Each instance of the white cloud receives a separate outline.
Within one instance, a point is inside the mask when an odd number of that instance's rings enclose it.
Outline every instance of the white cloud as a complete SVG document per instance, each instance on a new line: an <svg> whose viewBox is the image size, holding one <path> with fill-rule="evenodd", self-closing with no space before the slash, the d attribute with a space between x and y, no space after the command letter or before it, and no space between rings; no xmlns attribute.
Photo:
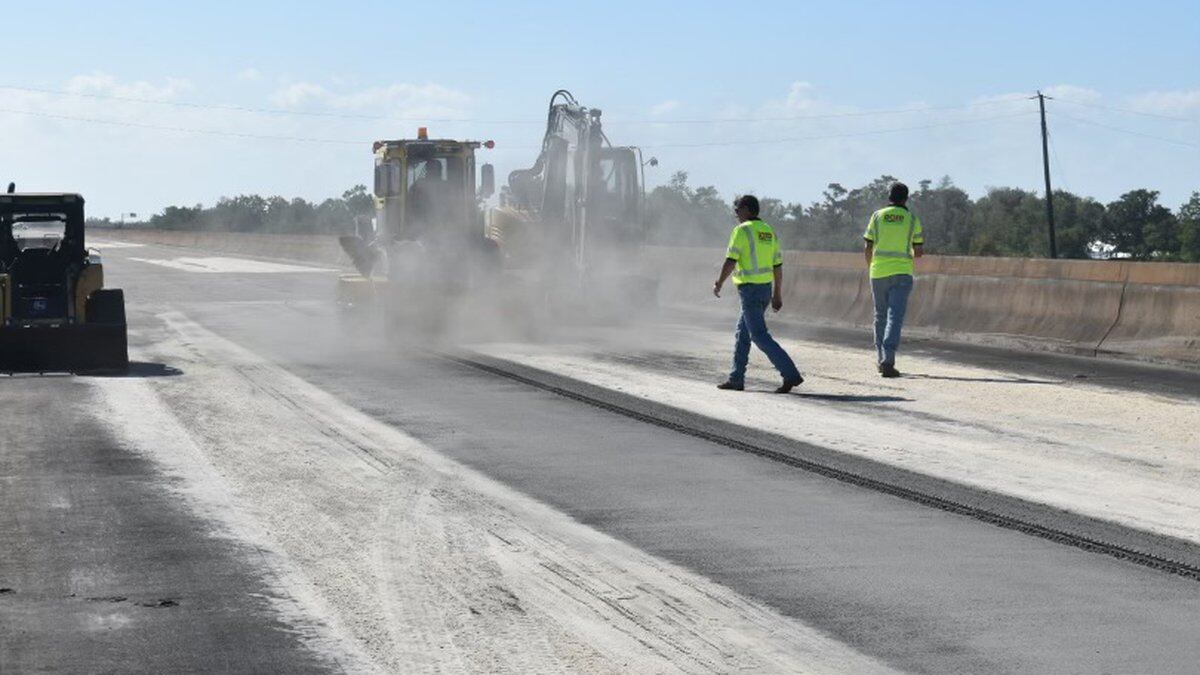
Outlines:
<svg viewBox="0 0 1200 675"><path fill-rule="evenodd" d="M301 81L285 85L272 95L272 101L277 105L290 108L321 107L338 110L359 111L382 115L435 116L461 116L472 99L467 94L438 84L415 85L408 83L398 83L346 92L337 92L315 83Z"/></svg>
<svg viewBox="0 0 1200 675"><path fill-rule="evenodd" d="M1130 101L1130 107L1141 112L1156 114L1185 116L1200 112L1200 90L1178 90L1174 91L1148 92L1132 97Z"/></svg>
<svg viewBox="0 0 1200 675"><path fill-rule="evenodd" d="M1037 112L1036 91L1018 91L984 95L973 98L968 102L970 113L976 116L994 116L1025 111ZM1098 92L1085 87L1067 84L1045 86L1040 91L1050 99L1058 99L1068 102L1087 104L1097 103L1103 96Z"/></svg>
<svg viewBox="0 0 1200 675"><path fill-rule="evenodd" d="M275 92L271 97L272 102L282 107L299 107L314 100L323 102L333 96L323 86L305 82L298 82L289 84Z"/></svg>
<svg viewBox="0 0 1200 675"><path fill-rule="evenodd" d="M680 106L680 102L676 100L666 100L654 105L650 109L650 114L653 116L661 116L677 110Z"/></svg>
<svg viewBox="0 0 1200 675"><path fill-rule="evenodd" d="M1066 84L1048 86L1041 91L1048 97L1062 99L1082 103L1099 103L1103 96L1098 91L1085 87Z"/></svg>
<svg viewBox="0 0 1200 675"><path fill-rule="evenodd" d="M11 168L0 180L14 180L26 190L78 190L87 196L89 213L101 216L123 212L154 213L167 204L210 202L222 194L277 191L286 195L319 196L326 191L311 186L327 182L350 185L362 171L356 164L347 163L348 168L331 179L328 172L312 168L342 157L349 145L322 143L292 143L273 140L255 140L253 136L343 139L366 144L374 134L361 125L340 125L330 128L308 119L255 114L229 109L171 105L194 90L190 81L176 77L152 80L125 79L106 73L86 73L47 85L45 89L66 92L0 90L0 135L10 140L0 148L0 165ZM230 101L218 96L205 103L253 105L255 101ZM308 168L308 174L296 167L290 175L278 169L283 165ZM64 163L64 155L79 160Z"/></svg>
<svg viewBox="0 0 1200 675"><path fill-rule="evenodd" d="M786 107L795 110L809 110L819 104L813 97L815 88L811 83L802 81L796 81L791 84L786 100Z"/></svg>
<svg viewBox="0 0 1200 675"><path fill-rule="evenodd" d="M178 77L137 80L96 71L45 84L46 89L81 95L0 89L0 135L10 140L0 147L0 166L11 167L0 180L14 180L25 189L82 191L87 197L89 213L101 216L124 212L155 213L167 204L213 203L219 196L245 192L321 199L369 178L370 141L397 132L393 123L370 119L327 119L304 115L259 114L233 108L237 106L360 112L371 115L422 118L470 117L471 96L437 84L399 84L354 88L329 81L273 84L256 98L252 88L232 93L217 82L192 82ZM463 126L438 124L451 135L462 135ZM63 156L77 157L79 161L62 163ZM253 89L271 81L268 74ZM274 89L274 105L266 99Z"/></svg>
<svg viewBox="0 0 1200 675"><path fill-rule="evenodd" d="M845 104L839 104L825 97L821 96L816 86L806 81L795 81L789 87L787 95L783 101L769 101L761 108L769 116L774 116L794 114L799 117L847 113L858 111L857 107Z"/></svg>
<svg viewBox="0 0 1200 675"><path fill-rule="evenodd" d="M821 95L817 87L808 81L794 81L789 87L786 96L781 100L770 100L759 106L755 116L770 117L819 117L825 115L835 115L857 111L856 106L836 103Z"/></svg>
<svg viewBox="0 0 1200 675"><path fill-rule="evenodd" d="M145 81L121 82L115 77L105 73L98 72L87 75L79 75L71 78L63 89L67 91L80 94L99 94L110 96L146 99L157 101L170 101L193 87L188 80L168 77L163 85L157 86Z"/></svg>
<svg viewBox="0 0 1200 675"><path fill-rule="evenodd" d="M1033 94L1029 92L1011 92L999 94L990 94L976 97L967 102L971 106L986 106L999 103L1012 102L1021 102L1029 100Z"/></svg>
<svg viewBox="0 0 1200 675"><path fill-rule="evenodd" d="M866 108L833 98L816 85L799 80L757 103L740 101L716 106L709 113L694 111L695 116L741 120L734 124L647 127L635 141L655 153L665 167L688 170L693 185L715 184L725 195L735 186L801 203L819 198L825 184L835 180L849 187L861 185L885 173L907 179L911 183L948 174L975 197L991 184L1040 190L1041 146L1037 139L1037 102L1033 91L999 92L969 101L896 101ZM1194 189L1195 160L1177 148L1147 144L1099 128L1062 122L1054 126L1052 170L1060 187L1107 201L1135 186L1148 185L1162 191L1164 203L1173 203ZM1067 100L1088 105L1117 104L1113 95L1078 85L1059 84L1042 88L1043 93L1060 99L1064 116ZM1141 104L1170 115L1196 109L1199 91L1144 93ZM671 171L652 172L650 182L664 182ZM695 145L704 143L723 144L717 152ZM874 114L883 108L905 111Z"/></svg>
<svg viewBox="0 0 1200 675"><path fill-rule="evenodd" d="M1039 90L1048 97L1065 99L1077 102L1090 103L1097 103L1103 97L1098 91L1085 87L1068 84L1058 84L1044 87ZM980 96L972 99L970 103L974 105L987 104L1006 101L1023 101L1036 97L1036 91L1019 91Z"/></svg>
<svg viewBox="0 0 1200 675"><path fill-rule="evenodd" d="M753 116L753 110L749 107L740 103L729 102L725 104L715 113L714 118L722 120L736 120Z"/></svg>
<svg viewBox="0 0 1200 675"><path fill-rule="evenodd" d="M389 120L325 119L308 115L263 115L228 109L143 103L0 89L0 107L34 114L0 113L0 134L10 140L0 147L0 166L11 167L0 181L14 180L30 189L82 190L96 215L114 215L122 211L155 212L167 204L210 203L221 195L254 192L319 199L369 178L370 140L404 132ZM856 187L886 172L915 182L947 174L976 197L986 185L1009 185L1038 190L1042 179L1036 107L1029 91L982 97L974 102L998 102L965 109L941 109L962 101L950 100L851 104L810 83L799 80L755 100L729 98L704 110L671 100L654 102L666 119L684 109L692 116L728 120L719 124L605 125L614 142L640 145L662 162L658 169L648 171L651 184L665 181L676 168L689 171L692 185L716 185L724 195L736 187L804 203L817 199L829 181ZM45 85L50 89L172 102L185 101L300 110L341 111L393 117L472 117L477 102L468 94L442 85L401 83L357 87L333 81L276 81L273 73L237 95L212 83L173 78L142 80L92 73ZM1053 170L1066 173L1066 188L1107 201L1135 186L1162 189L1164 203L1176 204L1194 190L1195 158L1190 151L1064 120L1055 126ZM1196 90L1145 91L1131 98L1060 85L1042 91L1067 99L1172 115L1200 115ZM497 156L498 173L528 165L537 149L515 148L541 129L537 125L512 131L514 154ZM1148 133L1185 138L1182 123L1125 117L1113 118L1111 125L1133 128L1143 122ZM434 124L437 134L479 136L477 124ZM252 135L347 141L343 144L256 139ZM1108 121L1099 110L1069 110L1064 104L1061 112ZM859 115L882 107L917 111L882 115ZM188 133L166 129L208 130L215 133ZM62 163L62 156L77 157L79 161Z"/></svg>

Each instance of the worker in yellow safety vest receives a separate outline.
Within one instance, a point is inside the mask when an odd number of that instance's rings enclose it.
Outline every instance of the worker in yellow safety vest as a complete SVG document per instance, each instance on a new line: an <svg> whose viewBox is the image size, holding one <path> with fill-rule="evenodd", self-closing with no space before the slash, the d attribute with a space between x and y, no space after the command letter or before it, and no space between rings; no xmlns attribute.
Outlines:
<svg viewBox="0 0 1200 675"><path fill-rule="evenodd" d="M783 378L783 383L776 389L775 393L786 393L803 382L803 378L790 357L771 335L765 323L765 312L769 304L777 313L782 307L782 253L779 241L771 227L759 218L759 203L756 197L746 194L735 201L735 214L738 224L731 234L723 266L713 286L713 294L718 297L725 281L732 275L740 297L741 310L736 329L732 369L727 380L717 387L724 390L744 390L744 381L751 342L762 350Z"/></svg>
<svg viewBox="0 0 1200 675"><path fill-rule="evenodd" d="M900 343L901 331L914 278L914 259L922 256L924 239L921 221L906 207L909 191L905 184L897 182L890 187L888 206L873 213L863 236L865 241L864 253L868 264L874 303L874 340L878 372L884 377L892 378L901 376L895 365L895 355Z"/></svg>

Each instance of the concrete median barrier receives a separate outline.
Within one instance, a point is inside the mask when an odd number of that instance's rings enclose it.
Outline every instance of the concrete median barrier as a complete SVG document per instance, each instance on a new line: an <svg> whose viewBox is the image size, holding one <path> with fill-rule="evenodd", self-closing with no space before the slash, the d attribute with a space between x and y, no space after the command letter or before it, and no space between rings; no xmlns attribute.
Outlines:
<svg viewBox="0 0 1200 675"><path fill-rule="evenodd" d="M1106 355L1143 360L1200 365L1200 265L1190 264L936 256L926 256L917 263L917 283L909 308L906 330L915 335L1091 355ZM868 331L873 319L870 285L861 253L786 252L785 314L824 323L859 326ZM672 250L652 248L650 254L664 272L664 302L701 300L721 261L720 250Z"/></svg>
<svg viewBox="0 0 1200 675"><path fill-rule="evenodd" d="M1118 319L1097 347L1099 353L1123 355L1127 354L1142 355L1173 361L1200 364L1200 286L1167 286L1129 283L1125 287Z"/></svg>

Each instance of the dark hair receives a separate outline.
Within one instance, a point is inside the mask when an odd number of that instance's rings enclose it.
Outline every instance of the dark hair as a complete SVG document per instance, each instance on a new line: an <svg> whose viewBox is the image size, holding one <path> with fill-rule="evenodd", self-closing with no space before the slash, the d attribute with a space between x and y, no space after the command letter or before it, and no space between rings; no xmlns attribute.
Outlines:
<svg viewBox="0 0 1200 675"><path fill-rule="evenodd" d="M909 195L909 188L904 184L900 182L896 182L890 186L889 195L889 201L896 204L903 204L906 202Z"/></svg>
<svg viewBox="0 0 1200 675"><path fill-rule="evenodd" d="M735 200L734 205L735 208L743 208L747 210L751 217L756 217L759 215L760 207L759 201L755 196L749 195L743 195Z"/></svg>

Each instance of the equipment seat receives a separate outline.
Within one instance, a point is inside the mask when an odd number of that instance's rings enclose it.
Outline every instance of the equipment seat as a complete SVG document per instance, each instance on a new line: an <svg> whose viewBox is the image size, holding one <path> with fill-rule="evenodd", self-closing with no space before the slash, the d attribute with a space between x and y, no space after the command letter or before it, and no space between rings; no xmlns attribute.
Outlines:
<svg viewBox="0 0 1200 675"><path fill-rule="evenodd" d="M13 318L37 319L66 317L67 313L69 260L56 249L32 248L21 251L16 257L9 269L13 295Z"/></svg>

